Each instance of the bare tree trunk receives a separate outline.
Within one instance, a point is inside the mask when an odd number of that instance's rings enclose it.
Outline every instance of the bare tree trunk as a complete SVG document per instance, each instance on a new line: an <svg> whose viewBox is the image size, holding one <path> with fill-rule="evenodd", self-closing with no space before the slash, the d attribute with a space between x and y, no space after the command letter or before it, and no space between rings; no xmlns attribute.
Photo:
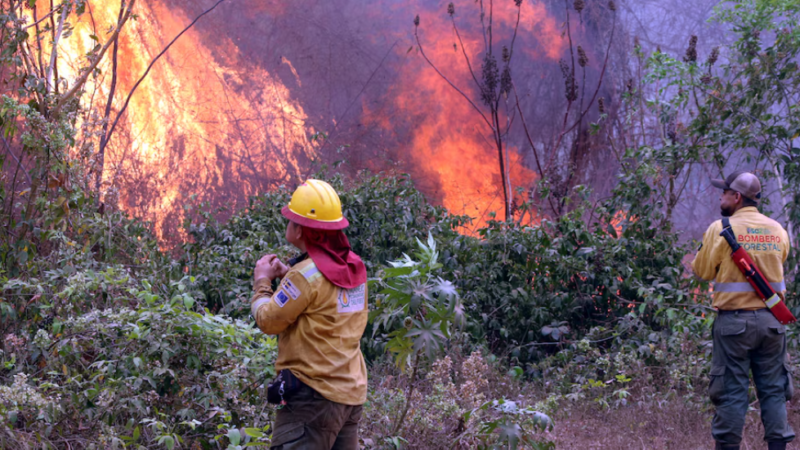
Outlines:
<svg viewBox="0 0 800 450"><path fill-rule="evenodd" d="M102 177L104 172L105 152L109 137L107 134L109 119L111 111L117 83L118 55L118 47L119 33L113 38L112 57L112 78L105 110L101 136L97 158L93 170L96 170L95 177L95 187L98 203L99 205ZM118 21L118 27L121 25L125 7L125 1L121 0Z"/></svg>
<svg viewBox="0 0 800 450"><path fill-rule="evenodd" d="M54 78L54 74L57 74L56 67L59 41L63 33L64 25L67 16L71 7L66 4L62 8L57 30L56 30L51 50L50 61L46 75L46 79L48 92L55 92L55 85L57 81Z"/></svg>
<svg viewBox="0 0 800 450"><path fill-rule="evenodd" d="M513 219L509 189L507 181L507 171L503 149L503 142L502 137L500 134L499 115L496 108L492 108L492 118L495 125L495 142L498 153L498 159L503 189L505 220L509 220Z"/></svg>

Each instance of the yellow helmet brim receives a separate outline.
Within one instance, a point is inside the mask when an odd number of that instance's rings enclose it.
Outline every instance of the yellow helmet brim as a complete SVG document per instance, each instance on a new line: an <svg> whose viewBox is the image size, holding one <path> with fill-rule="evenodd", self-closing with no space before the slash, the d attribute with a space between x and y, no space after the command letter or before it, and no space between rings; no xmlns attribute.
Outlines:
<svg viewBox="0 0 800 450"><path fill-rule="evenodd" d="M321 221L308 218L296 213L290 209L288 205L281 208L281 214L289 220L299 225L309 228L321 230L340 230L349 226L349 221L343 216L339 219L335 221Z"/></svg>

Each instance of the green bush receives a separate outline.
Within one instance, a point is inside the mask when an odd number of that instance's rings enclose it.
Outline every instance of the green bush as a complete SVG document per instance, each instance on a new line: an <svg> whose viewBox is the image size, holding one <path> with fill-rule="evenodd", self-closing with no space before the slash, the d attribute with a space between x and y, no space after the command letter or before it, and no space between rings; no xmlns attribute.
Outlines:
<svg viewBox="0 0 800 450"><path fill-rule="evenodd" d="M285 258L296 255L296 251L286 243L284 237L287 221L280 214L280 209L290 201L291 190L287 188L279 191L269 192L250 199L248 208L236 214L225 224L218 223L210 212L200 213L194 223L186 224L193 242L185 245L185 255L181 260L191 274L196 276L211 306L231 311L232 306L250 298L252 270L257 260L266 253L275 252ZM458 234L454 231L468 220L464 217L452 216L443 208L430 205L407 176L389 177L370 175L346 186L339 176L329 180L339 193L350 225L346 232L354 251L362 257L370 275L374 275L382 265L416 248L416 238L425 239L430 231L435 237L452 238Z"/></svg>

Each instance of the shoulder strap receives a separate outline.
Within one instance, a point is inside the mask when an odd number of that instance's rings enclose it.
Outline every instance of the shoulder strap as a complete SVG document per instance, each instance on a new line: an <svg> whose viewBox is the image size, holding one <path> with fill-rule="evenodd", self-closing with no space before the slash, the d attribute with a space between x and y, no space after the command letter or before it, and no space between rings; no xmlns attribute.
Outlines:
<svg viewBox="0 0 800 450"><path fill-rule="evenodd" d="M739 245L733 231L728 217L724 217L722 220L722 224L723 228L720 234L727 242L731 248L733 252L737 251L739 249Z"/></svg>

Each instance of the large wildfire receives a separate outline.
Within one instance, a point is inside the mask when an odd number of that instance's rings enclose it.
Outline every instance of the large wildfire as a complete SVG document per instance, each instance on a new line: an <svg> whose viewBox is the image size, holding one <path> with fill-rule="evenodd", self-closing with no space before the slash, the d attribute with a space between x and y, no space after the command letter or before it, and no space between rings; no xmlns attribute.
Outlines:
<svg viewBox="0 0 800 450"><path fill-rule="evenodd" d="M408 136L408 142L402 144L407 150L407 155L414 163L415 173L430 194L436 195L450 211L476 218L476 226L481 226L492 211L503 217L502 185L496 147L491 140L489 128L468 102L433 69L426 66L416 54L418 61L403 65L400 77L408 81L392 89L392 100L388 106L395 114L365 115L377 121L384 130L394 130L393 116L412 115L421 116L419 122ZM459 20L459 26L464 29L460 42L444 9L428 9L420 20L424 20L420 38L425 52L441 72L477 102L481 97L469 68L480 78L480 66L485 46L483 32L479 21L480 11L478 2L464 2L463 15L472 18L472 22ZM532 58L558 59L564 50L565 40L560 34L554 19L549 16L542 4L522 4L520 35L536 36L534 46L528 38L523 49ZM529 189L537 177L526 165L518 148L512 146L508 151L508 170L512 186ZM497 2L493 26L498 36L510 37L517 17L517 9L512 2ZM513 113L513 99L509 98L506 104ZM500 45L495 45L494 53L499 53ZM503 116L501 123L512 119Z"/></svg>
<svg viewBox="0 0 800 450"><path fill-rule="evenodd" d="M109 196L117 195L122 206L134 215L153 221L162 240L176 237L185 202L209 201L214 206L241 207L250 195L295 183L317 170L314 161L330 162L344 158L343 171L354 175L359 169L409 171L423 192L455 213L469 214L482 224L492 211L502 218L503 202L498 159L489 128L467 101L421 58L414 36L413 16L420 13L419 34L424 50L436 66L467 95L480 105L480 94L466 65L464 50L478 78L485 47L478 2L466 1L456 4L456 19L463 37L463 50L454 32L444 2L420 0L412 2L339 0L322 6L317 2L267 2L259 0L241 0L225 3L182 36L154 66L134 95L107 150L103 181ZM166 44L215 1L151 0L136 2L137 19L128 24L120 36L118 77L112 119L141 75ZM541 3L523 1L513 70L534 75L524 89L535 129L548 125L536 123L536 117L549 117L537 104L553 96L552 87L531 85L569 49L561 23ZM120 5L117 0L89 1L90 10L60 47L74 69L85 63L85 55L117 20ZM537 180L522 140L509 138L508 161L511 186L527 192ZM509 41L517 18L514 1L496 1L493 13L494 53ZM113 63L109 54L84 99L99 108L108 99ZM515 121L511 98L505 100L504 120ZM328 133L328 139L311 139L317 131Z"/></svg>
<svg viewBox="0 0 800 450"><path fill-rule="evenodd" d="M315 157L315 151L308 138L311 129L306 126L306 114L284 85L267 71L250 63L230 38L219 36L214 50L202 43L196 31L190 30L165 54L132 97L119 133L114 136L108 148L103 179L107 189L118 189L121 204L135 215L153 220L160 238L169 237L175 230L164 228L180 222L182 205L193 196L222 205L298 179L309 160ZM157 2L138 2L137 7L138 20L129 23L120 40L117 94L113 105L118 112L128 93L163 47L192 20L179 10ZM85 15L69 41L67 55L83 55L97 43L91 36L115 21L119 12L119 2L91 2L91 16ZM89 88L91 100L103 102L108 96L112 64L110 57L100 66L101 74Z"/></svg>

